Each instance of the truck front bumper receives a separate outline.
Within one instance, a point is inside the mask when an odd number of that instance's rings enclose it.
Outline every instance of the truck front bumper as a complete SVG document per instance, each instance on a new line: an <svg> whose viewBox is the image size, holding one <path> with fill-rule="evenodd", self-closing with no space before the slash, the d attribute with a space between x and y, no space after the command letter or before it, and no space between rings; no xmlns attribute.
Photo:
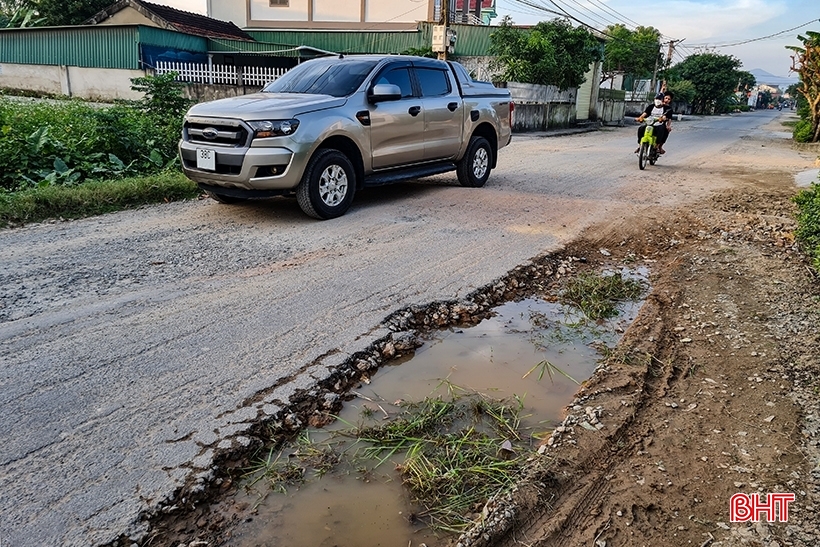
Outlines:
<svg viewBox="0 0 820 547"><path fill-rule="evenodd" d="M205 147L182 140L179 144L179 151L184 174L193 181L211 187L219 187L253 191L262 190L290 190L299 185L310 150L294 150L283 147L265 147L261 146L248 148L222 147L215 146ZM215 152L215 170L203 169L197 166L197 155L200 148L206 148Z"/></svg>

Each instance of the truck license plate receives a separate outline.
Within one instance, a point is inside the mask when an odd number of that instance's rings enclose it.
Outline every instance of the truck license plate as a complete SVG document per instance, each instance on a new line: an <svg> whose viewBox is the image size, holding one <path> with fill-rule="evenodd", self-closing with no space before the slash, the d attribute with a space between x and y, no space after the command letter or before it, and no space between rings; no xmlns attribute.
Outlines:
<svg viewBox="0 0 820 547"><path fill-rule="evenodd" d="M196 152L197 156L197 168L200 169L214 171L216 170L216 155L214 150L201 148L197 148Z"/></svg>

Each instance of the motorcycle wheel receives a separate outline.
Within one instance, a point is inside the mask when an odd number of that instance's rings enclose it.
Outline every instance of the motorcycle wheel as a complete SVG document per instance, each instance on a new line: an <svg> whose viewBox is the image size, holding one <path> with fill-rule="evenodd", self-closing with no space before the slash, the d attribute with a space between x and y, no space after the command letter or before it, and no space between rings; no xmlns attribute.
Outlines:
<svg viewBox="0 0 820 547"><path fill-rule="evenodd" d="M649 147L648 143L642 143L640 147L638 160L640 170L644 170L648 159Z"/></svg>

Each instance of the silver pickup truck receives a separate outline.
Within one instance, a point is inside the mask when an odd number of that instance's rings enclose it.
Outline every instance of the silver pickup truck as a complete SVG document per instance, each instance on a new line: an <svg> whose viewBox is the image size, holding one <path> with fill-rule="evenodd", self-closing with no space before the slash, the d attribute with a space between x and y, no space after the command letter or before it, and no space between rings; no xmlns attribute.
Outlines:
<svg viewBox="0 0 820 547"><path fill-rule="evenodd" d="M508 91L472 79L461 64L419 57L358 55L325 57L301 63L258 93L194 105L186 114L179 148L184 173L217 201L225 203L282 195L294 195L305 214L322 220L342 216L350 206L357 189L456 170L461 186L483 187L496 163L498 150L511 140L511 118L514 107Z"/></svg>

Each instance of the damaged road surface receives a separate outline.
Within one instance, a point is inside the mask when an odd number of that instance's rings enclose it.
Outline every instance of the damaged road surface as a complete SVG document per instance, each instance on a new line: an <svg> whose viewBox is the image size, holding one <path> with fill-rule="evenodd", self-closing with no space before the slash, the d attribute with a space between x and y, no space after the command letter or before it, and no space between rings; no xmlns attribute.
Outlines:
<svg viewBox="0 0 820 547"><path fill-rule="evenodd" d="M356 355L393 338L406 342L409 335L388 318L438 302L464 301L464 310L485 310L516 292L498 282L516 268L573 242L585 229L613 248L636 233L625 228L638 225L659 233L679 220L679 211L736 188L743 193L758 179L773 180L788 190L792 174L811 168L815 155L792 150L778 133L780 112L763 112L677 123L667 153L655 166L639 172L634 155L634 126L556 139L514 138L485 189L460 188L452 175L363 193L346 216L325 223L305 219L294 201L282 199L226 207L207 200L151 207L84 220L36 225L0 231L0 358L2 365L0 475L0 542L16 546L79 546L149 542L152 515L188 505L219 476L219 465L253 443L264 420L295 420L291 407L352 365ZM530 507L532 530L539 530L538 505ZM700 232L681 227L679 241ZM642 397L668 396L655 386ZM669 247L676 235L655 240ZM524 522L497 529L524 530ZM682 295L671 296L679 306L687 303ZM643 249L634 248L634 258L642 259Z"/></svg>

